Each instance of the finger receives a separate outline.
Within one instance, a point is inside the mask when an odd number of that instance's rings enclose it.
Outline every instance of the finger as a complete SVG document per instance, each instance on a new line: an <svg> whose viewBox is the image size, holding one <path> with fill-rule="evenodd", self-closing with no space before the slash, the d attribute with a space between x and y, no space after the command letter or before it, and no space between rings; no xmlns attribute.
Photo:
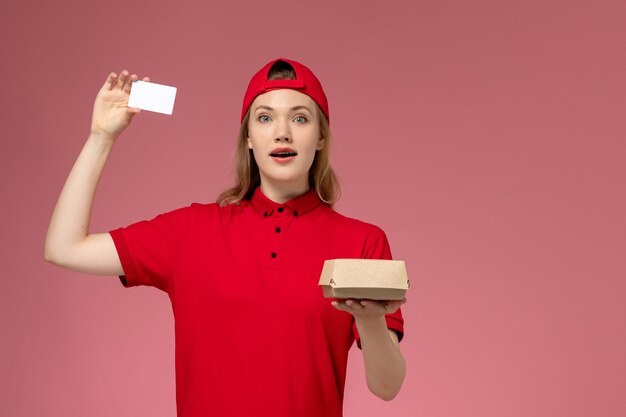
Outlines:
<svg viewBox="0 0 626 417"><path fill-rule="evenodd" d="M389 301L390 304L397 305L397 307L399 307L407 302L407 299L405 298L401 300L395 300Z"/></svg>
<svg viewBox="0 0 626 417"><path fill-rule="evenodd" d="M124 86L123 91L129 94L132 86L132 83L138 79L138 77L136 74L132 74L128 79Z"/></svg>
<svg viewBox="0 0 626 417"><path fill-rule="evenodd" d="M386 303L390 309L396 309L400 307L401 305L405 303L405 301L401 300L390 300L392 301L387 301Z"/></svg>
<svg viewBox="0 0 626 417"><path fill-rule="evenodd" d="M371 300L360 300L360 305L366 308L375 306L379 306L385 308L385 306L384 302L380 302Z"/></svg>
<svg viewBox="0 0 626 417"><path fill-rule="evenodd" d="M116 87L120 88L118 89L123 89L125 83L127 79L129 74L127 70L123 70L120 74L117 81Z"/></svg>
<svg viewBox="0 0 626 417"><path fill-rule="evenodd" d="M131 79L132 77L129 72L127 72L127 76L125 77L124 84L121 89L123 91L127 93L129 92L131 87L132 81Z"/></svg>
<svg viewBox="0 0 626 417"><path fill-rule="evenodd" d="M347 305L346 307L345 301L339 300L335 300L330 303L336 308L336 309L349 312L350 310L350 309Z"/></svg>
<svg viewBox="0 0 626 417"><path fill-rule="evenodd" d="M103 88L105 88L110 91L116 81L117 77L117 75L115 72L111 72L108 76L104 83Z"/></svg>
<svg viewBox="0 0 626 417"><path fill-rule="evenodd" d="M406 302L406 300L394 300L386 303L386 310L388 314L391 314L396 312L400 307L400 306Z"/></svg>
<svg viewBox="0 0 626 417"><path fill-rule="evenodd" d="M150 78L146 76L147 77L144 77L142 81L149 82L150 82Z"/></svg>
<svg viewBox="0 0 626 417"><path fill-rule="evenodd" d="M345 301L346 305L347 305L354 310L357 311L363 310L365 308L364 305L361 304L360 300L348 299Z"/></svg>
<svg viewBox="0 0 626 417"><path fill-rule="evenodd" d="M387 305L383 302L371 300L361 300L361 304L365 310L373 311L376 312L380 312L384 314L388 314Z"/></svg>

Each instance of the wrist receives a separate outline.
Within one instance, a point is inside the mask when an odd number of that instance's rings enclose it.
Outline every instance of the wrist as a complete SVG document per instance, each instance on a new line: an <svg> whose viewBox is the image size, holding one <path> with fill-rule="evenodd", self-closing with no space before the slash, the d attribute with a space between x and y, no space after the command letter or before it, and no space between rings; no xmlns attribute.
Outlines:
<svg viewBox="0 0 626 417"><path fill-rule="evenodd" d="M384 315L379 316L371 317L359 317L355 316L355 321L358 327L386 327L386 320Z"/></svg>
<svg viewBox="0 0 626 417"><path fill-rule="evenodd" d="M97 142L105 144L109 143L112 144L117 140L118 135L115 135L105 132L90 131L90 133L88 139Z"/></svg>

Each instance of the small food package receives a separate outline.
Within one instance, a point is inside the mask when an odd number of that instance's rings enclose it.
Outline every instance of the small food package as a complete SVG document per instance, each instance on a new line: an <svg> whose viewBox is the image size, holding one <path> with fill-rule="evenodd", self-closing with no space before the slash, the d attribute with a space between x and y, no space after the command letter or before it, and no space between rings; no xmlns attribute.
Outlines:
<svg viewBox="0 0 626 417"><path fill-rule="evenodd" d="M344 299L348 298L378 300L400 300L404 298L409 287L409 282L404 261L396 260L356 259L334 259L325 261L319 282L325 298Z"/></svg>

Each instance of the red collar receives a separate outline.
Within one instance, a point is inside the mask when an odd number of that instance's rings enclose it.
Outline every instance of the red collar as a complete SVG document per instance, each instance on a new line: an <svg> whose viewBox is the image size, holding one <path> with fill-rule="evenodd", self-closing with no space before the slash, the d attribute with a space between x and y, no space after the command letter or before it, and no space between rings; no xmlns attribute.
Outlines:
<svg viewBox="0 0 626 417"><path fill-rule="evenodd" d="M288 208L292 212L294 216L298 216L303 215L312 210L322 203L318 196L315 189L311 189L307 192L284 203L277 203L271 200L262 193L260 187L257 187L250 201L250 203L260 216L264 217L268 217L272 215L274 211L281 212Z"/></svg>

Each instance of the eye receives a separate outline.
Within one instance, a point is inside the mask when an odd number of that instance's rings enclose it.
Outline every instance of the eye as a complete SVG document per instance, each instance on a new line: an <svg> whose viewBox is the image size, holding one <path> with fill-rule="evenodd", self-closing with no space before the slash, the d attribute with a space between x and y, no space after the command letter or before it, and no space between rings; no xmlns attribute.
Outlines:
<svg viewBox="0 0 626 417"><path fill-rule="evenodd" d="M269 116L267 115L262 115L258 117L258 120L263 123L266 123L270 121L271 120Z"/></svg>
<svg viewBox="0 0 626 417"><path fill-rule="evenodd" d="M303 116L298 116L293 120L297 123L304 123L308 120Z"/></svg>

